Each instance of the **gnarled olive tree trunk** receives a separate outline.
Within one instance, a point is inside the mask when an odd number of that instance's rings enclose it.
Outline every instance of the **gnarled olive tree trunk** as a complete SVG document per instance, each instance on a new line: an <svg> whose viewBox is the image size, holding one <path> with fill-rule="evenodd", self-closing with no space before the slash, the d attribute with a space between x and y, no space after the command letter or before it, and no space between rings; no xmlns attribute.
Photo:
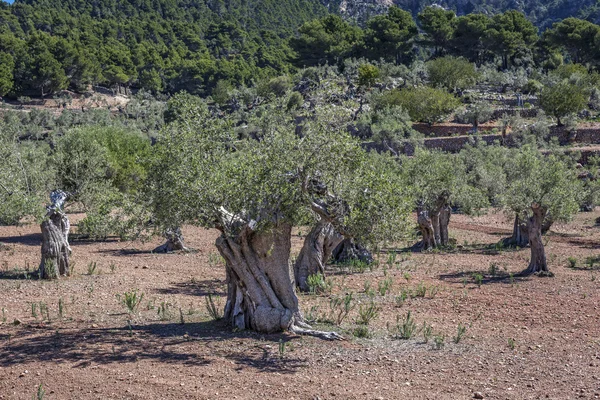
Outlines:
<svg viewBox="0 0 600 400"><path fill-rule="evenodd" d="M39 268L39 275L40 279L55 279L61 276L66 276L70 275L69 262L69 257L71 250L68 241L68 236L70 228L70 223L68 218L62 209L67 197L65 192L59 190L51 193L50 197L52 202L47 208L46 220L41 225L42 237L41 260Z"/></svg>
<svg viewBox="0 0 600 400"><path fill-rule="evenodd" d="M292 270L290 262L291 236L291 225L281 223L266 231L255 231L251 222L238 227L234 236L225 231L216 241L216 247L226 262L228 293L224 316L233 327L240 329L252 329L260 332L269 333L287 330L297 333L317 336L326 339L338 339L342 337L332 332L313 331L306 323L300 311L292 279Z"/></svg>
<svg viewBox="0 0 600 400"><path fill-rule="evenodd" d="M516 213L513 225L513 231L511 237L506 238L502 240L502 244L507 247L519 247L523 248L529 245L529 230L527 221L523 221Z"/></svg>
<svg viewBox="0 0 600 400"><path fill-rule="evenodd" d="M332 224L321 219L312 229L306 237L301 251L296 260L294 267L294 272L295 282L298 288L303 291L309 291L307 281L308 276L319 273L325 275L325 265L330 258L334 249L344 240L343 236L336 232Z"/></svg>
<svg viewBox="0 0 600 400"><path fill-rule="evenodd" d="M175 251L188 251L189 249L185 246L184 242L184 238L179 226L174 228L167 228L164 233L164 237L166 238L166 242L162 245L157 247L152 251L155 253L167 253Z"/></svg>
<svg viewBox="0 0 600 400"><path fill-rule="evenodd" d="M369 264L373 262L373 257L371 252L361 244L356 242L353 238L346 238L332 251L332 256L335 262L342 263L346 263L354 260L358 260L365 263Z"/></svg>
<svg viewBox="0 0 600 400"><path fill-rule="evenodd" d="M518 247L523 248L529 246L529 220L522 220L516 213L513 227L513 231L511 237L502 240L503 245L509 247ZM543 235L547 233L550 229L554 222L553 218L548 214L546 214L543 219L541 226L541 234Z"/></svg>
<svg viewBox="0 0 600 400"><path fill-rule="evenodd" d="M549 273L542 236L542 228L546 214L546 210L538 205L534 204L532 207L532 216L528 218L527 223L529 243L531 250L531 257L529 265L525 273L531 274L536 273Z"/></svg>
<svg viewBox="0 0 600 400"><path fill-rule="evenodd" d="M419 208L417 211L417 221L422 237L422 241L416 245L416 246L422 250L429 250L449 245L449 233L448 228L451 215L451 207L447 205L445 199L441 199L433 209L425 209Z"/></svg>

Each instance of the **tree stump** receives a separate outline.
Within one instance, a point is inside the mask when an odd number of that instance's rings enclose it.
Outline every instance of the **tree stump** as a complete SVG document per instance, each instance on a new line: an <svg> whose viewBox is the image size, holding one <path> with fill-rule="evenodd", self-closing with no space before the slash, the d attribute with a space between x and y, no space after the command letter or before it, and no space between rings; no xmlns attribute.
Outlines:
<svg viewBox="0 0 600 400"><path fill-rule="evenodd" d="M153 253L168 253L176 251L190 251L184 244L184 238L182 233L180 227L174 228L166 228L164 235L167 241L163 245L156 247L153 251Z"/></svg>
<svg viewBox="0 0 600 400"><path fill-rule="evenodd" d="M69 262L69 258L71 251L68 241L68 236L70 228L70 223L68 218L62 210L67 194L62 191L53 191L50 196L52 203L47 208L46 220L41 223L42 238L41 259L39 270L39 279L59 279L61 276L70 276Z"/></svg>

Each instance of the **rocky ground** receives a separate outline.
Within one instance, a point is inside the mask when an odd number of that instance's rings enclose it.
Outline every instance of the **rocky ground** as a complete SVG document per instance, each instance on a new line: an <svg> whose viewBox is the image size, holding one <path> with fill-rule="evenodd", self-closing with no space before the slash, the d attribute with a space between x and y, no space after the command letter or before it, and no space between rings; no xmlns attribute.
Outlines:
<svg viewBox="0 0 600 400"><path fill-rule="evenodd" d="M403 245L380 255L378 266L363 272L332 266L327 273L331 292L299 296L304 313L322 329L339 331L347 340L335 342L284 334L262 335L250 332L235 332L209 316L206 305L209 293L219 307L225 302L224 268L213 243L217 232L190 227L183 230L194 253L162 255L149 253L159 242L73 242L74 276L50 283L36 280L33 273L38 264L41 239L38 226L0 227L0 342L0 399L31 399L41 383L45 399L465 399L551 399L596 398L600 396L600 270L586 260L600 256L600 228L594 222L600 211L580 214L570 224L556 225L547 237L547 253L555 278L522 277L517 274L527 266L529 250L504 250L494 245L509 234L513 220L498 212L475 218L453 215L451 234L458 243L454 252L418 254L405 251ZM353 293L352 310L339 325L331 322L339 311L332 300ZM408 340L399 339L399 330L410 310L417 332ZM143 297L135 311L130 314L122 300L135 291ZM366 329L356 322L371 304L378 311ZM294 253L299 251L306 228L295 232ZM574 267L569 266L568 257L578 259Z"/></svg>

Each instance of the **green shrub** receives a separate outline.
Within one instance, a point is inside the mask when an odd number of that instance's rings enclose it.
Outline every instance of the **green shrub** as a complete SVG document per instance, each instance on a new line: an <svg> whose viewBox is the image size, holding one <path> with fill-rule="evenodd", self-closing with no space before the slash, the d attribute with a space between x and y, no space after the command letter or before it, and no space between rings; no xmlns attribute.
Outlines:
<svg viewBox="0 0 600 400"><path fill-rule="evenodd" d="M372 87L380 76L380 71L376 66L369 64L361 64L358 69L358 85L365 87Z"/></svg>
<svg viewBox="0 0 600 400"><path fill-rule="evenodd" d="M463 58L459 58L451 56L446 56L428 62L427 67L430 83L435 87L440 87L450 91L459 91L475 86L479 76L477 72L474 64Z"/></svg>
<svg viewBox="0 0 600 400"><path fill-rule="evenodd" d="M378 97L374 99L374 103L375 109L380 110L390 107L399 106L408 112L411 120L425 122L431 125L442 120L456 109L460 105L460 101L445 90L426 87L419 87L415 88L395 89L384 92Z"/></svg>

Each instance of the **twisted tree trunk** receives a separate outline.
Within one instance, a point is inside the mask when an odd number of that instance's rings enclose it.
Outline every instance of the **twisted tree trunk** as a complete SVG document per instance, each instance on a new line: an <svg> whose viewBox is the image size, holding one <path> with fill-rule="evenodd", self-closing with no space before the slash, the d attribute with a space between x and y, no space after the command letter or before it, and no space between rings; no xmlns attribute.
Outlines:
<svg viewBox="0 0 600 400"><path fill-rule="evenodd" d="M332 224L321 219L313 228L306 237L301 251L296 260L294 267L294 274L296 286L302 291L309 291L307 280L309 275L320 273L325 275L325 265L330 258L334 250L344 239L342 235L336 232Z"/></svg>
<svg viewBox="0 0 600 400"><path fill-rule="evenodd" d="M182 233L180 227L174 228L166 228L164 235L167 241L162 245L157 247L152 251L155 253L169 253L175 251L186 251L190 250L184 245L184 238Z"/></svg>
<svg viewBox="0 0 600 400"><path fill-rule="evenodd" d="M517 213L516 213L513 225L513 231L511 237L506 238L502 240L503 245L507 247L519 247L523 248L529 245L529 232L528 225L527 221L522 221Z"/></svg>
<svg viewBox="0 0 600 400"><path fill-rule="evenodd" d="M436 242L435 237L433 223L429 213L427 210L422 210L417 212L417 220L422 237L422 241L418 246L423 250L429 250L433 249L437 247L439 243Z"/></svg>
<svg viewBox="0 0 600 400"><path fill-rule="evenodd" d="M502 240L503 245L509 247L518 247L523 248L529 246L530 242L529 237L529 220L522 221L518 214L516 214L513 226L513 231L511 237ZM546 234L550 229L554 222L553 218L549 214L545 214L542 222L540 225L542 235Z"/></svg>
<svg viewBox="0 0 600 400"><path fill-rule="evenodd" d="M351 261L356 260L369 264L373 262L373 257L370 251L352 238L346 238L332 251L332 256L335 262L342 263L346 263Z"/></svg>
<svg viewBox="0 0 600 400"><path fill-rule="evenodd" d="M47 208L46 220L41 223L42 238L41 259L39 270L39 279L55 279L61 276L70 276L69 261L69 257L71 250L68 241L68 236L70 228L70 223L68 218L62 209L67 197L66 193L59 190L51 193L50 197L52 202Z"/></svg>
<svg viewBox="0 0 600 400"><path fill-rule="evenodd" d="M451 215L451 208L446 202L445 198L440 198L434 208L430 209L417 208L417 222L422 235L422 241L414 245L422 250L429 250L449 245L449 233L448 228Z"/></svg>
<svg viewBox="0 0 600 400"><path fill-rule="evenodd" d="M294 290L290 260L291 238L291 225L280 223L268 231L255 231L252 223L246 223L239 228L234 235L223 233L216 241L216 247L226 262L228 293L224 316L231 325L238 329L252 329L260 332L269 333L287 330L297 333L316 336L326 339L337 339L341 338L337 333L314 331L306 323L299 309L298 300Z"/></svg>
<svg viewBox="0 0 600 400"><path fill-rule="evenodd" d="M542 227L546 214L546 210L535 203L532 207L533 215L527 219L527 223L529 243L531 250L531 257L529 265L525 273L529 274L538 273L543 273L548 274L549 272L542 237Z"/></svg>

